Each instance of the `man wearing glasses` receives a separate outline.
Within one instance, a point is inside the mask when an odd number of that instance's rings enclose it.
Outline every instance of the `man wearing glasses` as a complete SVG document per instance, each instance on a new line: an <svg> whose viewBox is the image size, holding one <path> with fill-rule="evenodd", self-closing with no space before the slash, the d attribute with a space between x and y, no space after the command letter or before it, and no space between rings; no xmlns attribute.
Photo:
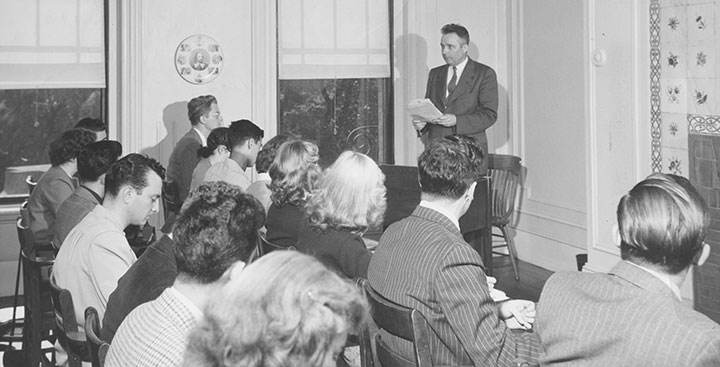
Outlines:
<svg viewBox="0 0 720 367"><path fill-rule="evenodd" d="M194 97L188 104L188 116L191 123L191 128L177 143L170 157L167 173L168 179L174 181L178 188L180 202L184 201L188 194L192 177L193 170L200 160L197 151L200 147L205 146L207 137L213 129L222 126L223 122L222 116L219 110L216 98L211 95Z"/></svg>

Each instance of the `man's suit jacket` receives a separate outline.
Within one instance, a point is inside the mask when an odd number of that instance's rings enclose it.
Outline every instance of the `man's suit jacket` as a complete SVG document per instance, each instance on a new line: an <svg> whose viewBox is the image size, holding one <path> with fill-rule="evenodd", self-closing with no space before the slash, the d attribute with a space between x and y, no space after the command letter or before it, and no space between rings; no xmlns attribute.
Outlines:
<svg viewBox="0 0 720 367"><path fill-rule="evenodd" d="M191 128L177 143L170 157L167 172L168 179L175 181L179 190L180 201L184 201L188 195L192 177L193 170L200 160L197 150L202 146L202 142L197 132Z"/></svg>
<svg viewBox="0 0 720 367"><path fill-rule="evenodd" d="M499 319L497 306L490 295L480 256L463 239L458 228L444 215L436 211L419 205L411 216L389 226L382 236L368 267L368 280L373 289L391 301L417 309L427 320L432 330L429 342L434 365L516 366L517 359L535 362L541 347L535 334L526 332L513 332ZM411 345L385 334L391 346L412 359Z"/></svg>
<svg viewBox="0 0 720 367"><path fill-rule="evenodd" d="M463 134L473 136L486 154L488 153L488 145L485 130L492 126L497 120L498 99L498 90L496 73L492 68L468 58L466 65L454 91L446 98L448 69L449 65L443 65L432 69L429 73L425 98L430 99L437 108L443 113L456 115L457 119L456 126L448 127L428 123L425 128L423 136L424 142L455 134Z"/></svg>
<svg viewBox="0 0 720 367"><path fill-rule="evenodd" d="M544 353L541 359L542 365L561 366L720 366L720 326L705 316L691 309L676 297L668 286L659 279L646 271L628 262L620 261L608 274L568 273L557 273L550 277L545 285L538 305L536 327L543 344Z"/></svg>

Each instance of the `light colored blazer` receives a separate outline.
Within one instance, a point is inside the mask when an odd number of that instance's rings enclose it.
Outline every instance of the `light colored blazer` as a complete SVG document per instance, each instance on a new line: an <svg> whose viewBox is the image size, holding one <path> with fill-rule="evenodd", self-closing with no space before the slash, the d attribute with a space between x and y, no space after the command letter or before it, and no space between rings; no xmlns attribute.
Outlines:
<svg viewBox="0 0 720 367"><path fill-rule="evenodd" d="M608 274L600 273L591 274L578 272L554 274L547 280L537 307L536 327L543 344L544 354L541 358L541 366L652 366L656 367L701 366L720 366L720 326L705 316L689 308L673 294L670 288L659 279L646 271L622 260Z"/></svg>
<svg viewBox="0 0 720 367"><path fill-rule="evenodd" d="M384 232L369 265L368 278L370 285L383 296L396 303L417 309L427 320L432 330L429 340L433 365L515 366L518 361L526 360L534 363L540 352L540 345L535 334L524 332L511 332L499 318L497 306L491 298L479 254L463 240L459 230L446 216L429 208L418 206L411 216L393 224ZM386 335L391 346L407 356L412 356L409 344Z"/></svg>

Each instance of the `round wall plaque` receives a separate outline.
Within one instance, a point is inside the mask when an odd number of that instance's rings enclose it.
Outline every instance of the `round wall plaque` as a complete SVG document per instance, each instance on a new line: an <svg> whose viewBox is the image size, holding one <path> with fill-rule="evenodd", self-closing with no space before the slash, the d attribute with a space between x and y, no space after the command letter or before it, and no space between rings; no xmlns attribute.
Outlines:
<svg viewBox="0 0 720 367"><path fill-rule="evenodd" d="M223 52L218 42L210 36L197 34L188 37L181 42L177 48L175 54L175 63L176 69L179 75L188 82L194 84L205 84L215 79L221 71L223 66Z"/></svg>

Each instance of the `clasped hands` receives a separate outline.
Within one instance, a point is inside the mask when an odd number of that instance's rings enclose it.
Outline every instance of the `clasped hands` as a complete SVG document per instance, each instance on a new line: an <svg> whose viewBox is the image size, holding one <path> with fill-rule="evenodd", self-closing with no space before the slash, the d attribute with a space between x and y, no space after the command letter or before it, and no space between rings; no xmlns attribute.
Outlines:
<svg viewBox="0 0 720 367"><path fill-rule="evenodd" d="M457 120L456 115L452 114L443 114L443 115L429 122L430 123L439 125L447 127L451 127L457 124ZM422 130L428 122L419 120L412 120L414 128L418 131Z"/></svg>
<svg viewBox="0 0 720 367"><path fill-rule="evenodd" d="M532 326L535 321L535 303L527 300L509 300L499 303L498 304L500 318L505 322L507 327L511 329L517 329L528 330L532 329Z"/></svg>

